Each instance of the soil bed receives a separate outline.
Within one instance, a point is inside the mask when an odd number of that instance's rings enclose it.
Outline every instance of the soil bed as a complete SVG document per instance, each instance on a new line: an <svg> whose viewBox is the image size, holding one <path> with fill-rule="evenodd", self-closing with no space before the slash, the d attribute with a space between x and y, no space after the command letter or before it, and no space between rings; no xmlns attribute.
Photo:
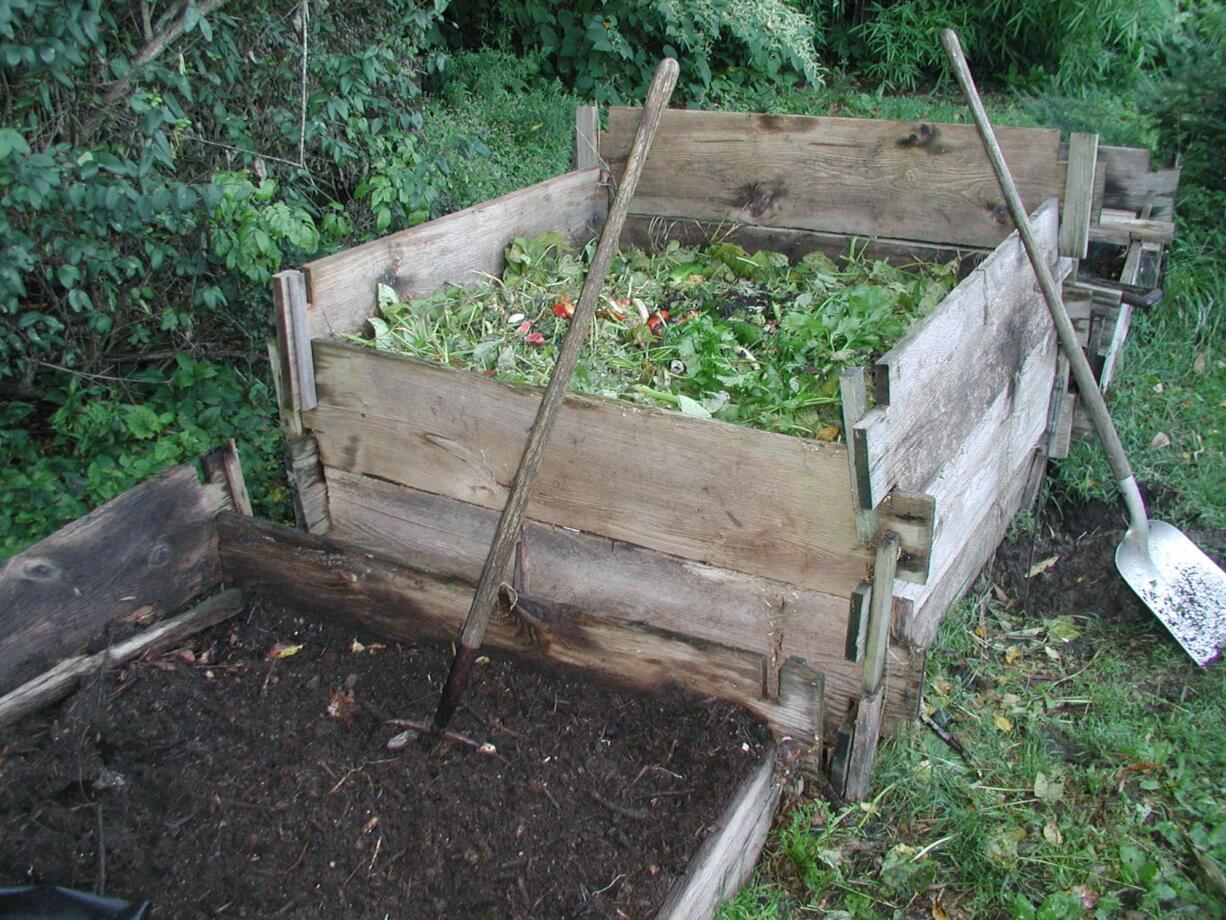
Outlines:
<svg viewBox="0 0 1226 920"><path fill-rule="evenodd" d="M104 874L107 895L152 900L158 916L437 917L652 917L742 779L760 759L770 733L750 715L732 705L609 690L573 676L481 659L453 727L497 746L495 756L417 742L392 753L383 716L428 717L449 663L449 649L433 646L381 646L348 628L319 624L258 603L238 618L194 639L186 649L103 676L63 704L0 731L0 884L56 883L90 891ZM278 642L301 650L280 660L267 655Z"/></svg>

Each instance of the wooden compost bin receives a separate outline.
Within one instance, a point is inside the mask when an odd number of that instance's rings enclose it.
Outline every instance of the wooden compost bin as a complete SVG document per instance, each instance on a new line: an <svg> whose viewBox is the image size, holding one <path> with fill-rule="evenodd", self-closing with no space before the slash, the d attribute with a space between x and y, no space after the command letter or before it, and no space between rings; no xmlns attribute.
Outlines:
<svg viewBox="0 0 1226 920"><path fill-rule="evenodd" d="M885 724L917 713L925 652L948 605L964 592L1040 481L1051 418L1070 406L1050 320L974 129L968 126L670 110L662 120L622 241L702 240L718 224L745 247L841 255L855 239L868 255L898 262L964 255L968 272L954 291L870 369L843 374L846 445L806 440L614 401L572 395L560 415L529 509L498 632L489 641L645 686L674 685L739 702L765 717L779 734L816 746L843 733L842 771L866 772L882 711ZM302 525L386 556L422 573L401 606L380 613L390 633L404 621L429 620L455 630L467 611L470 584L479 571L538 402L540 391L343 342L337 334L360 334L375 308L375 285L387 282L405 299L503 270L503 251L513 238L553 229L580 246L596 232L637 123L637 111L614 107L602 132L591 108L577 113L576 171L286 272L274 279L279 335L273 352ZM1132 155L1104 156L1095 136L1077 135L1065 146L1056 130L1003 128L999 138L1034 221L1038 243L1061 278L1071 275L1111 202L1154 180L1147 169L1114 181L1107 169ZM1119 218L1109 233L1169 238L1166 222ZM902 540L896 575L877 563L887 532Z"/></svg>
<svg viewBox="0 0 1226 920"><path fill-rule="evenodd" d="M0 725L7 725L72 693L80 682L139 657L155 654L242 611L248 594L337 622L360 625L399 639L452 638L452 619L434 615L445 591L456 606L472 593L474 582L411 569L364 549L253 518L233 443L202 458L206 477L201 483L192 464L171 468L0 564ZM713 917L720 901L735 893L750 875L766 837L784 785L801 752L795 742L771 744L738 787L730 791L724 811L670 891L657 916L663 920ZM120 624L143 624L135 635L90 654L81 653L86 644ZM590 629L598 643L604 634L596 621L582 621L572 629L575 643L583 643ZM492 625L491 634L500 645L513 644L513 633L505 621ZM430 598L415 608L415 597Z"/></svg>

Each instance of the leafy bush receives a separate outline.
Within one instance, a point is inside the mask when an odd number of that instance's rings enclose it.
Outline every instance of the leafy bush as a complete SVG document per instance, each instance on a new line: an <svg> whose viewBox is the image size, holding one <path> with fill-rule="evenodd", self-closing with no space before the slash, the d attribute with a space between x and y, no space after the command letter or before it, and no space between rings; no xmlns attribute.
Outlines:
<svg viewBox="0 0 1226 920"><path fill-rule="evenodd" d="M552 70L579 94L603 102L620 103L642 95L661 56L677 57L681 65L678 99L703 100L717 72L740 71L755 80L779 84L798 79L819 82L822 72L814 47L813 19L785 0L582 0L576 4L551 0L521 0L515 3L492 3L487 0L461 0L453 5L454 19L465 27L457 39L495 42L522 53L544 52Z"/></svg>

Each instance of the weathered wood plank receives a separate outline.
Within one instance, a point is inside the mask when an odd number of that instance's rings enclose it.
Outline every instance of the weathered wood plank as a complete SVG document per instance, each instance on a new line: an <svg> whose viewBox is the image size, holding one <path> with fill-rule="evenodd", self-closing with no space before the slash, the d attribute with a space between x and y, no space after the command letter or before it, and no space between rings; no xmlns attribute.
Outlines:
<svg viewBox="0 0 1226 920"><path fill-rule="evenodd" d="M1053 329L1019 238L1015 233L982 262L933 312L916 324L902 341L878 361L876 368L876 406L855 425L852 436L863 440L870 503L875 507L892 488L929 493L925 485L981 420L984 412L1011 383L1027 356L1041 343L1051 339ZM1032 221L1039 246L1056 260L1058 203L1049 199L1033 214Z"/></svg>
<svg viewBox="0 0 1226 920"><path fill-rule="evenodd" d="M526 513L535 520L567 526L680 556L845 596L863 576L868 552L855 535L843 446L752 430L627 403L572 396L565 404ZM511 385L458 370L355 346L315 341L320 405L309 417L325 466L369 475L491 508L501 508L539 400L539 389Z"/></svg>
<svg viewBox="0 0 1226 920"><path fill-rule="evenodd" d="M707 920L715 917L719 904L733 896L748 880L758 859L771 825L782 792L783 782L778 773L779 752L772 746L755 770L743 780L721 817L689 864L685 876L675 883L656 920Z"/></svg>
<svg viewBox="0 0 1226 920"><path fill-rule="evenodd" d="M0 565L0 692L7 692L61 659L77 653L111 621L133 616L156 617L179 610L217 584L219 576L213 515L232 505L224 482L200 484L192 466L181 464L133 488Z"/></svg>
<svg viewBox="0 0 1226 920"><path fill-rule="evenodd" d="M1087 256L1095 186L1095 172L1099 138L1097 134L1072 133L1069 144L1068 165L1059 233L1059 250L1061 255L1083 259Z"/></svg>
<svg viewBox="0 0 1226 920"><path fill-rule="evenodd" d="M575 149L573 161L575 169L586 169L600 164L599 143L599 110L595 105L576 106L575 117Z"/></svg>
<svg viewBox="0 0 1226 920"><path fill-rule="evenodd" d="M783 253L794 263L812 252L820 252L835 260L846 257L853 244L857 254L902 266L923 262L946 263L957 259L966 273L991 252L990 248L945 245L836 232L824 232L691 219L632 215L628 217L620 239L623 247L635 246L650 251L663 248L671 239L688 246L703 245L715 238L739 244L750 252L762 249Z"/></svg>
<svg viewBox="0 0 1226 920"><path fill-rule="evenodd" d="M718 645L643 624L632 624L591 615L578 605L549 602L521 590L514 606L503 605L491 622L485 643L533 661L573 666L611 681L661 692L673 687L742 704L769 722L776 732L808 744L822 732L822 681L809 668L784 666L778 703L762 698L762 656ZM253 519L225 513L218 518L224 573L234 584L323 617L358 624L382 636L398 640L451 639L466 615L474 584L472 580L397 563L359 547Z"/></svg>
<svg viewBox="0 0 1226 920"><path fill-rule="evenodd" d="M547 600L572 604L594 615L695 637L699 640L755 653L765 659L800 659L824 675L829 724L838 724L849 700L858 694L859 666L843 657L849 605L847 596L840 597L715 566L695 563L618 541L530 520L525 527L518 563L507 578L515 587ZM498 517L493 510L331 468L327 470L333 512L331 536L398 559L473 582L478 576ZM901 715L914 712L922 669L905 647L893 645L888 655L891 678L890 712ZM901 606L894 616L907 619L911 609Z"/></svg>
<svg viewBox="0 0 1226 920"><path fill-rule="evenodd" d="M662 122L659 141L649 158L633 211L637 214L696 218L860 235L992 247L1012 230L989 163L973 126L857 119L671 110ZM1003 128L998 133L1021 192L1030 209L1064 190L1064 166L1059 160L1058 130ZM602 135L599 149L611 163L625 158L638 114L632 109L614 107L609 112L609 130Z"/></svg>
<svg viewBox="0 0 1226 920"><path fill-rule="evenodd" d="M1139 212L1151 201L1155 209L1152 216L1170 219L1174 199L1180 180L1180 170L1176 168L1151 171L1150 153L1147 149L1106 145L1100 145L1098 152L1099 169L1105 176L1103 200L1103 207Z"/></svg>
<svg viewBox="0 0 1226 920"><path fill-rule="evenodd" d="M243 608L242 591L230 588L219 593L183 613L163 621L132 637L94 654L67 659L0 698L0 725L9 724L72 693L82 679L105 668L114 668L140 656L157 651L234 616Z"/></svg>
<svg viewBox="0 0 1226 920"><path fill-rule="evenodd" d="M1091 226L1089 232L1089 240L1126 246L1136 241L1153 242L1169 242L1174 238L1175 226L1171 220L1146 219L1108 214L1105 208L1098 223Z"/></svg>
<svg viewBox="0 0 1226 920"><path fill-rule="evenodd" d="M515 237L535 235L547 230L557 231L579 246L588 243L607 207L607 194L600 184L598 167L572 172L307 264L304 268L308 286L310 338L360 331L366 319L375 313L377 283L391 284L403 298L428 294L448 284L464 284L476 279L478 273L501 274L504 249Z"/></svg>
<svg viewBox="0 0 1226 920"><path fill-rule="evenodd" d="M865 800L869 792L872 767L883 721L884 687L878 687L876 691L864 695L857 704L841 775L835 779L841 786L841 793L844 799L852 803Z"/></svg>
<svg viewBox="0 0 1226 920"><path fill-rule="evenodd" d="M946 610L965 593L1000 544L1012 519L1032 493L1036 478L1040 475L1045 461L1042 451L1037 449L1005 480L1004 487L992 501L982 506L980 516L965 529L966 536L956 554L943 569L940 579L932 579L927 587L898 582L895 593L912 601L914 613L906 625L908 640L918 648L926 648L935 636Z"/></svg>

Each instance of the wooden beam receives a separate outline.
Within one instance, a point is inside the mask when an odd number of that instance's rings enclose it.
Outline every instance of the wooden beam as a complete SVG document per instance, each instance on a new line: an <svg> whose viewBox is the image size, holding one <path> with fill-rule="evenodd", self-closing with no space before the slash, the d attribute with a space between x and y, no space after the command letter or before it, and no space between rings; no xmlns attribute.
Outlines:
<svg viewBox="0 0 1226 920"><path fill-rule="evenodd" d="M1059 250L1061 255L1083 259L1087 256L1095 185L1095 172L1099 139L1097 134L1074 133L1070 136L1067 174L1059 233Z"/></svg>
<svg viewBox="0 0 1226 920"><path fill-rule="evenodd" d="M857 535L861 541L868 542L876 535L878 528L877 516L871 501L871 484L868 477L868 461L864 440L854 438L854 426L868 413L867 389L865 381L866 369L857 366L841 370L839 379L844 435L848 458L850 485Z"/></svg>
<svg viewBox="0 0 1226 920"><path fill-rule="evenodd" d="M1172 215L1174 199L1180 180L1180 170L1176 168L1151 171L1150 153L1147 149L1104 145L1100 145L1098 152L1098 169L1104 176L1103 207L1139 212L1150 202L1154 203L1154 216L1170 220Z"/></svg>
<svg viewBox="0 0 1226 920"><path fill-rule="evenodd" d="M876 362L875 407L853 426L853 437L863 439L868 465L869 500L875 506L893 489L933 494L926 485L979 424L987 409L1005 393L1009 398L1016 373L1036 348L1046 348L1055 338L1042 298L1036 293L1033 274L1018 236L1014 234L957 286L934 311L914 325L905 338ZM1058 203L1048 199L1032 216L1036 237L1052 259L1056 259ZM1036 411L1044 416L1048 400L1045 392ZM1065 259L1060 270L1072 268Z"/></svg>
<svg viewBox="0 0 1226 920"><path fill-rule="evenodd" d="M549 229L560 233L573 244L583 246L591 239L607 208L606 190L600 183L600 168L593 167L565 174L417 226L306 264L305 268L309 305L309 336L314 339L337 333L360 333L367 318L375 314L377 283L387 283L403 298L425 296L449 284L466 284L483 274L499 275L504 265L504 251L515 237L536 235Z"/></svg>
<svg viewBox="0 0 1226 920"><path fill-rule="evenodd" d="M126 618L154 619L176 610L215 587L220 577L213 517L231 504L225 481L200 484L193 466L186 464L169 469L71 523L24 552L0 564L0 693L12 689L61 659L78 653L85 643L99 635L109 623Z"/></svg>
<svg viewBox="0 0 1226 920"><path fill-rule="evenodd" d="M778 702L761 697L762 657L643 624L630 624L593 615L576 605L552 602L524 591L504 595L506 603L491 622L486 643L540 664L573 666L597 677L642 689L661 691L676 687L702 696L713 696L741 704L767 721L778 734L810 746L821 736L823 711L821 676L805 665L784 664ZM475 581L403 564L351 545L250 518L225 513L218 518L224 574L235 585L326 618L360 626L395 641L450 640L466 614Z"/></svg>
<svg viewBox="0 0 1226 920"><path fill-rule="evenodd" d="M865 258L906 266L920 261L942 263L959 260L961 270L968 272L991 252L991 248L945 245L851 233L815 231L675 217L671 218L631 214L621 237L622 248L636 246L647 251L660 250L672 239L686 246L702 246L715 239L736 243L751 252L762 249L783 253L794 263L812 252L821 252L835 260L845 259L851 249Z"/></svg>
<svg viewBox="0 0 1226 920"><path fill-rule="evenodd" d="M901 554L897 562L897 576L904 580L924 584L928 578L934 539L936 512L936 501L934 496L920 493L892 490L875 510L879 523L879 533L890 533L895 535L899 541Z"/></svg>
<svg viewBox="0 0 1226 920"><path fill-rule="evenodd" d="M1146 219L1110 214L1104 209L1098 223L1090 227L1089 240L1125 246L1137 241L1162 242L1169 242L1174 238L1175 224L1169 220Z"/></svg>
<svg viewBox="0 0 1226 920"><path fill-rule="evenodd" d="M700 219L991 248L1013 230L988 161L973 126L963 125L670 109L661 125L661 135L647 166L633 211L641 215ZM1065 165L1059 161L1060 132L1046 129L1004 128L998 133L1029 209L1063 192ZM599 148L612 164L626 157L637 116L634 109L613 107Z"/></svg>
<svg viewBox="0 0 1226 920"><path fill-rule="evenodd" d="M229 498L229 506L239 513L251 516L253 511L235 441L232 437L226 445L202 456L202 464L207 478L211 481L225 484Z"/></svg>
<svg viewBox="0 0 1226 920"><path fill-rule="evenodd" d="M16 721L71 694L81 681L91 674L107 668L114 668L143 655L155 652L232 617L244 608L242 591L229 589L211 597L186 612L163 621L124 641L96 653L67 659L0 698L0 726Z"/></svg>
<svg viewBox="0 0 1226 920"><path fill-rule="evenodd" d="M785 757L773 746L766 753L758 767L743 780L701 848L690 861L685 875L675 883L657 916L657 920L692 920L715 917L721 903L735 895L751 876L774 818L784 784L780 761Z"/></svg>
<svg viewBox="0 0 1226 920"><path fill-rule="evenodd" d="M824 676L828 723L837 725L851 699L858 694L859 666L843 657L849 599L712 565L693 562L608 538L529 520L524 530L514 587L553 602L568 603L600 617L691 636L698 640L754 653L765 663L764 678L771 675L771 662L803 661ZM477 578L497 519L493 510L363 476L328 470L333 516L332 536L383 555L471 581ZM888 711L904 717L915 712L922 673L915 655L896 643L890 650L891 685ZM901 607L895 614L902 622L910 616L910 606Z"/></svg>
<svg viewBox="0 0 1226 920"><path fill-rule="evenodd" d="M576 106L575 117L575 138L574 169L584 169L600 165L601 161L599 150L599 131L600 125L598 108L593 105Z"/></svg>
<svg viewBox="0 0 1226 920"><path fill-rule="evenodd" d="M863 576L869 553L856 536L848 486L847 461L842 446L749 429L655 408L574 395L567 398L526 514L536 520L566 526L687 558L845 596ZM315 341L315 357L319 378L319 407L307 415L326 467L375 477L491 508L501 508L539 401L539 389L505 383L468 372L356 346Z"/></svg>
<svg viewBox="0 0 1226 920"><path fill-rule="evenodd" d="M277 338L280 361L280 380L285 389L286 407L290 413L300 413L315 406L316 398L313 361L310 350L306 313L306 296L305 279L302 272L287 270L274 275L272 280Z"/></svg>

